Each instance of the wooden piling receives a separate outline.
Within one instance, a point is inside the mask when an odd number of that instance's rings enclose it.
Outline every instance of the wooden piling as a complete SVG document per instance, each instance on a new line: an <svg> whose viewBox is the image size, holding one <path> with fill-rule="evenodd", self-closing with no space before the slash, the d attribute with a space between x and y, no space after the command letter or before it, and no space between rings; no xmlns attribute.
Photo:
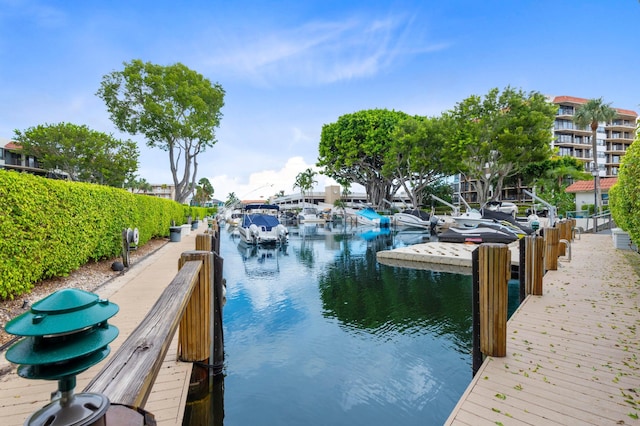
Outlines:
<svg viewBox="0 0 640 426"><path fill-rule="evenodd" d="M196 235L195 245L195 249L198 251L212 251L212 240L211 235L210 235L206 233L204 233Z"/></svg>
<svg viewBox="0 0 640 426"><path fill-rule="evenodd" d="M558 255L559 238L559 228L544 228L545 250L545 266L546 270L558 270L558 260L559 254Z"/></svg>
<svg viewBox="0 0 640 426"><path fill-rule="evenodd" d="M214 259L214 276L213 280L214 298L214 304L213 302L214 311L212 324L213 330L213 355L212 353L213 362L209 363L213 365L212 373L217 375L222 372L224 361L224 346L223 323L223 308L225 301L225 288L223 276L223 265L224 259L217 253L213 253Z"/></svg>
<svg viewBox="0 0 640 426"><path fill-rule="evenodd" d="M568 235L567 230L568 222L565 220L563 220L558 223L559 240L562 239L567 239ZM558 256L564 256L566 253L566 249L564 245L560 244L558 246Z"/></svg>
<svg viewBox="0 0 640 426"><path fill-rule="evenodd" d="M506 340L508 304L508 280L510 276L511 253L506 244L481 244L479 248L479 290L480 312L480 348L483 354L489 356L502 357L506 356Z"/></svg>
<svg viewBox="0 0 640 426"><path fill-rule="evenodd" d="M211 336L211 294L213 270L213 255L210 251L198 250L183 252L179 261L179 268L190 260L200 260L203 264L199 274L199 279L190 298L184 314L180 322L179 333L179 343L178 356L180 360L190 362L207 360L210 356Z"/></svg>
<svg viewBox="0 0 640 426"><path fill-rule="evenodd" d="M545 270L545 255L544 257L545 247L544 238L536 235L532 235L524 237L525 249L525 289L527 294L536 295L542 295L542 290L543 278Z"/></svg>

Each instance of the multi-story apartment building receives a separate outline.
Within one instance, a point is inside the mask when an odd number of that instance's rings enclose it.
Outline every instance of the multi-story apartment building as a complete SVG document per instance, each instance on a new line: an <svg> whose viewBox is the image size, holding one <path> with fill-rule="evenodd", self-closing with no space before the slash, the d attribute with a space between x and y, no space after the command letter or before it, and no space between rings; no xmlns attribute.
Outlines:
<svg viewBox="0 0 640 426"><path fill-rule="evenodd" d="M609 123L601 123L597 131L597 153L599 173L600 177L613 177L617 176L621 158L634 140L638 115L635 111L618 108L614 108L617 113L617 117ZM580 128L573 123L573 117L577 108L586 103L587 99L568 96L557 96L552 99L553 103L557 104L559 108L554 125L554 147L558 149L560 155L568 155L579 159L584 162L585 171L591 172L593 167L593 159L591 135L591 128Z"/></svg>
<svg viewBox="0 0 640 426"><path fill-rule="evenodd" d="M591 138L592 134L590 127L580 128L574 124L573 117L577 109L588 101L587 99L569 96L549 96L549 101L559 106L554 125L552 147L562 156L570 156L578 159L584 163L584 171L591 173L593 168L593 159ZM638 115L635 111L612 107L618 113L615 119L608 123L601 123L597 131L597 150L599 177L617 177L620 161L635 138ZM501 196L503 200L523 202L531 201L521 190L530 188L519 186L511 186L503 189ZM460 178L456 183L462 196L469 202L474 202L477 198L470 181Z"/></svg>

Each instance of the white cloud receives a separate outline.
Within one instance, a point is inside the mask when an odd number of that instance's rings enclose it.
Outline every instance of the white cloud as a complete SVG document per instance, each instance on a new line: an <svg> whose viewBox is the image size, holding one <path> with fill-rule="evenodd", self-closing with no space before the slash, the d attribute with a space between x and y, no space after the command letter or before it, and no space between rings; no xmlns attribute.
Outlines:
<svg viewBox="0 0 640 426"><path fill-rule="evenodd" d="M431 52L448 48L446 43L431 44L413 32L412 20L401 15L370 20L366 17L349 18L338 21L317 21L306 23L295 28L261 30L254 28L249 32L236 32L236 39L229 39L227 35L216 34L212 37L219 39L205 64L213 70L223 69L232 76L248 80L259 86L288 85L322 85L350 79L372 76L396 64L400 56Z"/></svg>

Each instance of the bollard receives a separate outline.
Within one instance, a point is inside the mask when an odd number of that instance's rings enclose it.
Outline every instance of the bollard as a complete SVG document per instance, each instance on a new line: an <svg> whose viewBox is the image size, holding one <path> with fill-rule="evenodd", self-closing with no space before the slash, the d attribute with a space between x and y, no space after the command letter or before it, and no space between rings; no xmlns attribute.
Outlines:
<svg viewBox="0 0 640 426"><path fill-rule="evenodd" d="M179 330L179 343L178 356L180 360L190 362L198 362L206 360L209 356L211 341L211 328L210 324L211 312L211 295L213 268L213 254L209 251L198 251L183 252L179 261L179 270L187 261L198 260L202 261L203 265L199 273L199 279L192 293L180 323Z"/></svg>
<svg viewBox="0 0 640 426"><path fill-rule="evenodd" d="M52 395L52 402L31 415L24 424L30 425L74 425L105 424L105 416L110 406L110 401L105 395L96 393L74 393L77 375L106 358L110 351L109 344L118 336L118 329L106 321L119 311L118 306L91 293L75 289L62 289L35 303L30 310L8 322L5 328L8 333L24 337L8 349L5 356L11 362L21 364L17 371L19 376L30 379L58 380L58 391Z"/></svg>
<svg viewBox="0 0 640 426"><path fill-rule="evenodd" d="M502 357L506 356L506 340L508 304L508 282L510 275L511 253L506 244L481 244L479 248L479 298L480 320L480 349L482 353L488 356Z"/></svg>

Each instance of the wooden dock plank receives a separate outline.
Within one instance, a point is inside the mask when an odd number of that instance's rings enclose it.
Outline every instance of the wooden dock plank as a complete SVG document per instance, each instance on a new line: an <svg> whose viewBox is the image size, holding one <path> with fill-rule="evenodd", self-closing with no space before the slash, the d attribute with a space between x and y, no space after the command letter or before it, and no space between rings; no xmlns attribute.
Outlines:
<svg viewBox="0 0 640 426"><path fill-rule="evenodd" d="M583 424L587 425L630 424L640 415L640 362L637 355L640 351L640 337L636 332L640 325L640 280L622 253L614 249L607 235L585 235L572 247L573 259L570 263L560 262L558 270L546 272L543 296L529 296L508 322L507 357L488 357L447 420L446 425L489 424ZM631 261L640 261L636 253Z"/></svg>

